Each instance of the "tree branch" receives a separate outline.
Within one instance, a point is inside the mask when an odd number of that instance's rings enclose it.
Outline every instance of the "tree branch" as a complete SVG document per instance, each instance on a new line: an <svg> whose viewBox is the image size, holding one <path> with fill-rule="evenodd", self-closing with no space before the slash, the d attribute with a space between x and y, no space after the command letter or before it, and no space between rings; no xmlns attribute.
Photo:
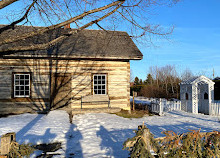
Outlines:
<svg viewBox="0 0 220 158"><path fill-rule="evenodd" d="M145 31L146 32L153 34L160 35L164 36L165 35L171 34L173 30L173 27L170 32L166 32L164 33L158 31L154 31L157 30L159 27L159 25L155 25L153 29L151 29L153 28L149 25L145 27L140 26L137 22L134 22L136 21L132 19L132 20L129 19L121 13L122 12L117 11L123 18L135 26ZM145 34L144 32L141 36L145 35Z"/></svg>
<svg viewBox="0 0 220 158"><path fill-rule="evenodd" d="M96 20L90 22L76 30L73 30L71 31L67 34L61 36L47 43L34 45L28 46L21 46L14 48L9 48L1 50L0 51L1 55L7 54L10 53L22 52L26 51L30 51L43 50L47 49L52 46L53 46L59 42L65 39L71 35L75 34L84 29L90 26L95 23L97 23L102 20L106 18L118 10L124 2L125 1L120 1L120 3L115 9L110 12L106 14L100 18Z"/></svg>
<svg viewBox="0 0 220 158"><path fill-rule="evenodd" d="M36 2L38 0L34 0L33 2L28 8L26 12L23 17L22 17L18 20L11 23L11 24L4 27L0 28L0 34L4 31L8 30L9 29L13 29L15 25L19 23L25 19L25 17L26 19L29 12Z"/></svg>
<svg viewBox="0 0 220 158"><path fill-rule="evenodd" d="M5 39L5 40L0 42L0 45L9 43L16 42L20 40L21 40L37 35L42 34L50 30L54 29L59 28L66 25L76 21L76 20L81 19L86 16L90 14L102 11L114 6L118 5L118 4L123 2L124 4L124 1L118 0L120 1L116 1L112 3L111 3L108 5L98 8L85 12L84 13L77 16L66 21L62 22L58 24L47 27L44 28L37 31L30 32L25 34L18 37L16 37L9 39Z"/></svg>
<svg viewBox="0 0 220 158"><path fill-rule="evenodd" d="M0 3L0 9L1 9L19 0L1 0Z"/></svg>

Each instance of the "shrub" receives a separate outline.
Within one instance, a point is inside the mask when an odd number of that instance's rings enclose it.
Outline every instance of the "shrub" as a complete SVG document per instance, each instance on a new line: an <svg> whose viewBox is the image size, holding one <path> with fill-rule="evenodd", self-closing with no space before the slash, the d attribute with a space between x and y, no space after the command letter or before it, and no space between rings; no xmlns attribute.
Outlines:
<svg viewBox="0 0 220 158"><path fill-rule="evenodd" d="M10 151L8 155L9 158L15 158L20 157L18 158L26 157L30 157L30 155L36 150L30 145L32 144L21 144L21 145L16 142L12 142L11 145Z"/></svg>
<svg viewBox="0 0 220 158"><path fill-rule="evenodd" d="M191 130L190 132L181 134L177 134L171 131L167 131L163 132L166 136L161 138L154 138L146 126L142 125L135 131L136 135L132 138L129 138L124 144L124 148L130 151L131 158L143 157L158 157L165 158L178 157L176 158L183 157L199 157L203 158L208 157L220 157L220 132L215 131L213 132L201 133L200 130L196 131L197 130Z"/></svg>

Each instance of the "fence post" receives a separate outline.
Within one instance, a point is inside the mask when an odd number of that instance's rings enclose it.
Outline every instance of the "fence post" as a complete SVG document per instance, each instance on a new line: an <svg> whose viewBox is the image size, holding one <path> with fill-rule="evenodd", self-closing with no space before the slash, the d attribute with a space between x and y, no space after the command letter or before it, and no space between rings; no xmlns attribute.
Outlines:
<svg viewBox="0 0 220 158"><path fill-rule="evenodd" d="M134 99L134 90L133 92L133 110L135 110L135 106Z"/></svg>
<svg viewBox="0 0 220 158"><path fill-rule="evenodd" d="M164 105L166 108L167 110L168 108L167 109L168 102L167 104L167 99L164 99Z"/></svg>
<svg viewBox="0 0 220 158"><path fill-rule="evenodd" d="M12 133L8 133L1 136L1 147L0 149L1 155L5 155L9 153L10 152L11 144L12 142L16 141L16 135L13 131Z"/></svg>
<svg viewBox="0 0 220 158"><path fill-rule="evenodd" d="M163 108L162 99L160 97L159 102L159 115L161 116L163 113Z"/></svg>

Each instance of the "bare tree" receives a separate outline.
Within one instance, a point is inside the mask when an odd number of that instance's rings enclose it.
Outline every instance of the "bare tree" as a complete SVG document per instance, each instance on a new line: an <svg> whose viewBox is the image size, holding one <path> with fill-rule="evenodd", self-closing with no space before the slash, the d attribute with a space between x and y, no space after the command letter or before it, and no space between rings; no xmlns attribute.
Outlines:
<svg viewBox="0 0 220 158"><path fill-rule="evenodd" d="M106 1L96 0L35 0L31 1L23 0L2 0L0 3L0 9L3 10L10 6L15 6L8 10L7 15L1 15L2 20L9 19L10 23L4 26L0 27L0 53L9 53L34 50L43 50L55 45L63 40L76 33L95 24L99 28L104 30L109 29L113 29L117 26L126 26L132 37L149 37L152 35L166 36L172 32L173 28L164 30L160 25L154 25L148 22L148 19L151 14L150 8L159 5L170 5L174 4L179 0L110 0ZM68 30L66 33L46 43L30 45L22 45L14 47L3 47L3 46L23 40L27 39L36 35L43 34L48 31L66 26L70 23L73 29ZM18 34L15 36L10 37L6 39L1 37L1 35L10 31L18 24L25 25L23 24L29 25L38 24L39 20L41 25L47 26L24 34ZM14 9L18 2L22 6L20 10Z"/></svg>
<svg viewBox="0 0 220 158"><path fill-rule="evenodd" d="M161 67L153 66L152 66L148 69L151 71L149 71L154 80L152 86L151 84L147 84L144 88L143 87L142 94L146 94L146 96L151 97L163 97L170 98L174 97L178 98L179 96L179 87L180 79L178 73L177 73L175 65L166 65Z"/></svg>
<svg viewBox="0 0 220 158"><path fill-rule="evenodd" d="M182 80L186 80L190 78L194 77L194 75L190 69L188 68L187 68L182 72L181 77Z"/></svg>

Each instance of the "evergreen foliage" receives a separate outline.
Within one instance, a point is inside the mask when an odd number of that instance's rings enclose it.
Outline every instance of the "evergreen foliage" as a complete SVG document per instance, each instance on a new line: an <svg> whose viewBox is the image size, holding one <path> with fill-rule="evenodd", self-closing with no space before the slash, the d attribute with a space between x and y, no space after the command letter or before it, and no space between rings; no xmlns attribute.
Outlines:
<svg viewBox="0 0 220 158"><path fill-rule="evenodd" d="M135 77L134 84L133 88L132 86L133 91L134 91L139 93L141 89L142 84L142 80L138 80L140 79L137 77Z"/></svg>
<svg viewBox="0 0 220 158"><path fill-rule="evenodd" d="M154 82L154 80L151 74L149 74L148 73L147 78L144 82L145 85L150 84L151 86Z"/></svg>

